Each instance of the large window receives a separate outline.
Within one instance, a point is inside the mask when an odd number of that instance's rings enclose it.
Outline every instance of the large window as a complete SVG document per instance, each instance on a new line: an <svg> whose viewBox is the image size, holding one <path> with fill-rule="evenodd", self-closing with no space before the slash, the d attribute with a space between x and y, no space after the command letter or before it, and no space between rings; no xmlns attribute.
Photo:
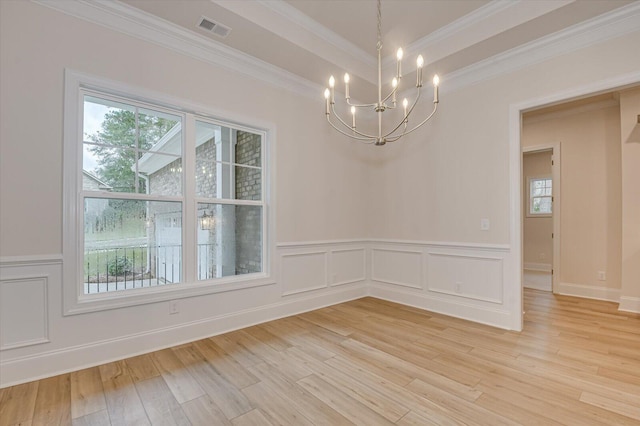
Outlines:
<svg viewBox="0 0 640 426"><path fill-rule="evenodd" d="M208 288L212 291L221 285L242 287L242 281L264 279L266 251L265 152L266 132L229 123L190 111L182 105L170 105L140 96L83 84L78 77L71 75L75 88L68 89L65 110L65 159L73 159L70 170L65 166L65 204L67 211L65 234L65 263L74 263L75 267L65 268L65 283L72 274L77 289L74 300L65 296L66 313L81 305L97 300L138 298L142 302L171 298L165 290L188 290L185 294L198 294L194 289ZM154 294L166 294L161 297L148 297ZM69 98L76 99L75 107Z"/></svg>

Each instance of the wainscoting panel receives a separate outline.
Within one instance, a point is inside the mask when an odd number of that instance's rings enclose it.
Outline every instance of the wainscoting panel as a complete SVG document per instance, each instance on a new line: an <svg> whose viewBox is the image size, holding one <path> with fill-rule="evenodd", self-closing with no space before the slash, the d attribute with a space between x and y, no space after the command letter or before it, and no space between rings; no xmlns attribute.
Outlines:
<svg viewBox="0 0 640 426"><path fill-rule="evenodd" d="M374 240L371 244L371 283L369 289L371 296L409 305L428 310L508 329L513 327L512 309L509 301L513 299L512 290L506 286L504 277L510 272L507 258L511 252L508 246L476 243L466 244L462 243Z"/></svg>
<svg viewBox="0 0 640 426"><path fill-rule="evenodd" d="M310 252L282 254L281 260L282 282L283 296L324 288L328 286L328 256L326 251L315 251Z"/></svg>
<svg viewBox="0 0 640 426"><path fill-rule="evenodd" d="M445 253L428 252L427 257L427 272L428 291L440 293L483 301L502 304L503 298L503 262L501 258Z"/></svg>
<svg viewBox="0 0 640 426"><path fill-rule="evenodd" d="M372 250L372 280L390 284L418 289L422 289L423 274L422 271L422 252L414 250L387 248L378 248L374 247Z"/></svg>
<svg viewBox="0 0 640 426"><path fill-rule="evenodd" d="M5 258L0 259L0 351L11 350L49 343L50 315L49 305L50 290L60 285L61 258L56 257L30 256Z"/></svg>
<svg viewBox="0 0 640 426"><path fill-rule="evenodd" d="M355 248L335 249L330 251L331 281L330 279L331 286L335 286L364 281L366 278L366 249L362 248Z"/></svg>
<svg viewBox="0 0 640 426"><path fill-rule="evenodd" d="M0 280L0 350L16 348L48 342L48 320L47 297L48 277L35 275L17 278Z"/></svg>

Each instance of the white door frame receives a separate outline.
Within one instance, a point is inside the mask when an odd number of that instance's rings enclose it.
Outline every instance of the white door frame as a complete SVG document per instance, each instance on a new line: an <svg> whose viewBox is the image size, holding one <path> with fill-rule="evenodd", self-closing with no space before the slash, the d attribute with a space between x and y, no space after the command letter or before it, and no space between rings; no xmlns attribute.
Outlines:
<svg viewBox="0 0 640 426"><path fill-rule="evenodd" d="M509 204L510 212L510 257L509 280L512 284L509 289L507 297L514 303L514 312L520 312L520 315L513 315L511 328L518 331L522 330L523 320L523 301L522 278L523 254L522 239L523 231L522 208L523 203L522 194L522 148L521 143L522 113L535 108L565 102L573 99L610 91L622 88L640 83L640 71L592 82L586 85L509 105L509 166L510 200Z"/></svg>
<svg viewBox="0 0 640 426"><path fill-rule="evenodd" d="M559 289L559 281L561 264L560 259L560 245L561 230L560 226L561 198L561 143L557 141L551 143L525 147L522 148L522 154L548 151L552 152L552 210L552 230L553 234L552 247L552 292L557 293ZM523 194L523 202L526 195L527 194ZM523 175L521 179L526 179Z"/></svg>

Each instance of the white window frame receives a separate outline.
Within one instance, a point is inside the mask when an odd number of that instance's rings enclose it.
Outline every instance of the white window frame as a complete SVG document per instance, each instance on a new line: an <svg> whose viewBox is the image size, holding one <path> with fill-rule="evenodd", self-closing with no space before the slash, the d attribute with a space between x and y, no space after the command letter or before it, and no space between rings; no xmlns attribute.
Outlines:
<svg viewBox="0 0 640 426"><path fill-rule="evenodd" d="M241 117L225 111L213 111L210 106L197 105L184 100L145 90L117 82L66 69L65 74L64 113L63 224L63 315L71 315L229 291L233 291L275 283L274 277L275 229L273 206L275 175L271 162L274 157L274 145L275 126L250 117ZM84 294L82 282L83 271L84 215L82 179L82 147L83 137L82 120L83 90L88 90L178 112L183 115L183 150L182 154L183 170L183 192L181 197L152 196L154 200L175 201L177 197L182 199L183 230L182 267L183 275L180 283L169 285L90 294ZM195 174L188 172L195 167L195 121L203 118L239 130L260 134L262 138L262 201L258 203L241 201L237 204L262 205L262 272L198 281L196 276L197 212L198 199L195 195ZM138 198L137 194L117 193L116 198ZM105 193L105 198L113 198L115 194ZM250 126L245 126L237 123L254 123Z"/></svg>
<svg viewBox="0 0 640 426"><path fill-rule="evenodd" d="M553 213L553 199L554 183L551 175L546 175L542 176L532 176L527 178L527 188L528 200L527 205L526 216L531 218L542 217L552 217ZM552 194L549 196L533 196L531 187L533 181L538 181L541 180L550 180L552 183ZM533 201L534 198L547 198L547 197L551 198L551 213L537 213L532 211Z"/></svg>

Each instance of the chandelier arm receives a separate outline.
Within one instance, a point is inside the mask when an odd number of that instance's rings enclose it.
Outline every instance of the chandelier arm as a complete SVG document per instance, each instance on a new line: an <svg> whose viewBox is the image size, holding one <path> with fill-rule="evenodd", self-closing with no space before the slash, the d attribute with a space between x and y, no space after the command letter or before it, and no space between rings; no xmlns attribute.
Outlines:
<svg viewBox="0 0 640 426"><path fill-rule="evenodd" d="M359 108L365 108L376 107L377 105L376 103L364 104L352 104L349 99L347 99L347 103L349 106L353 106Z"/></svg>
<svg viewBox="0 0 640 426"><path fill-rule="evenodd" d="M422 89L418 88L418 94L414 102L411 107L401 121L394 129L387 133L383 136L385 139L390 136L398 130L405 122L408 119L419 100L421 96L421 90ZM406 133L404 132L401 134L403 135Z"/></svg>
<svg viewBox="0 0 640 426"><path fill-rule="evenodd" d="M382 98L382 103L386 102L396 91L397 93L398 86L395 87L383 100ZM386 106L387 109L392 108L396 108L394 107Z"/></svg>
<svg viewBox="0 0 640 426"><path fill-rule="evenodd" d="M335 104L332 104L332 110L333 114L347 129L351 129L354 133L367 138L371 139L375 139L376 137L377 136L367 134L359 131L354 128L350 126L336 113L335 108Z"/></svg>
<svg viewBox="0 0 640 426"><path fill-rule="evenodd" d="M327 115L327 120L330 125L337 131L342 134L350 138L360 141L368 141L368 143L372 143L375 141L375 137L363 137L355 136L344 131L340 128L338 128L332 121L331 123L330 117L331 116Z"/></svg>
<svg viewBox="0 0 640 426"><path fill-rule="evenodd" d="M391 139L387 140L387 142L393 142L399 139L403 136L408 134L416 130L423 125L429 120L431 119L436 112L437 111L438 103L434 103L434 108L431 114L415 127L413 129L404 132L400 135Z"/></svg>

